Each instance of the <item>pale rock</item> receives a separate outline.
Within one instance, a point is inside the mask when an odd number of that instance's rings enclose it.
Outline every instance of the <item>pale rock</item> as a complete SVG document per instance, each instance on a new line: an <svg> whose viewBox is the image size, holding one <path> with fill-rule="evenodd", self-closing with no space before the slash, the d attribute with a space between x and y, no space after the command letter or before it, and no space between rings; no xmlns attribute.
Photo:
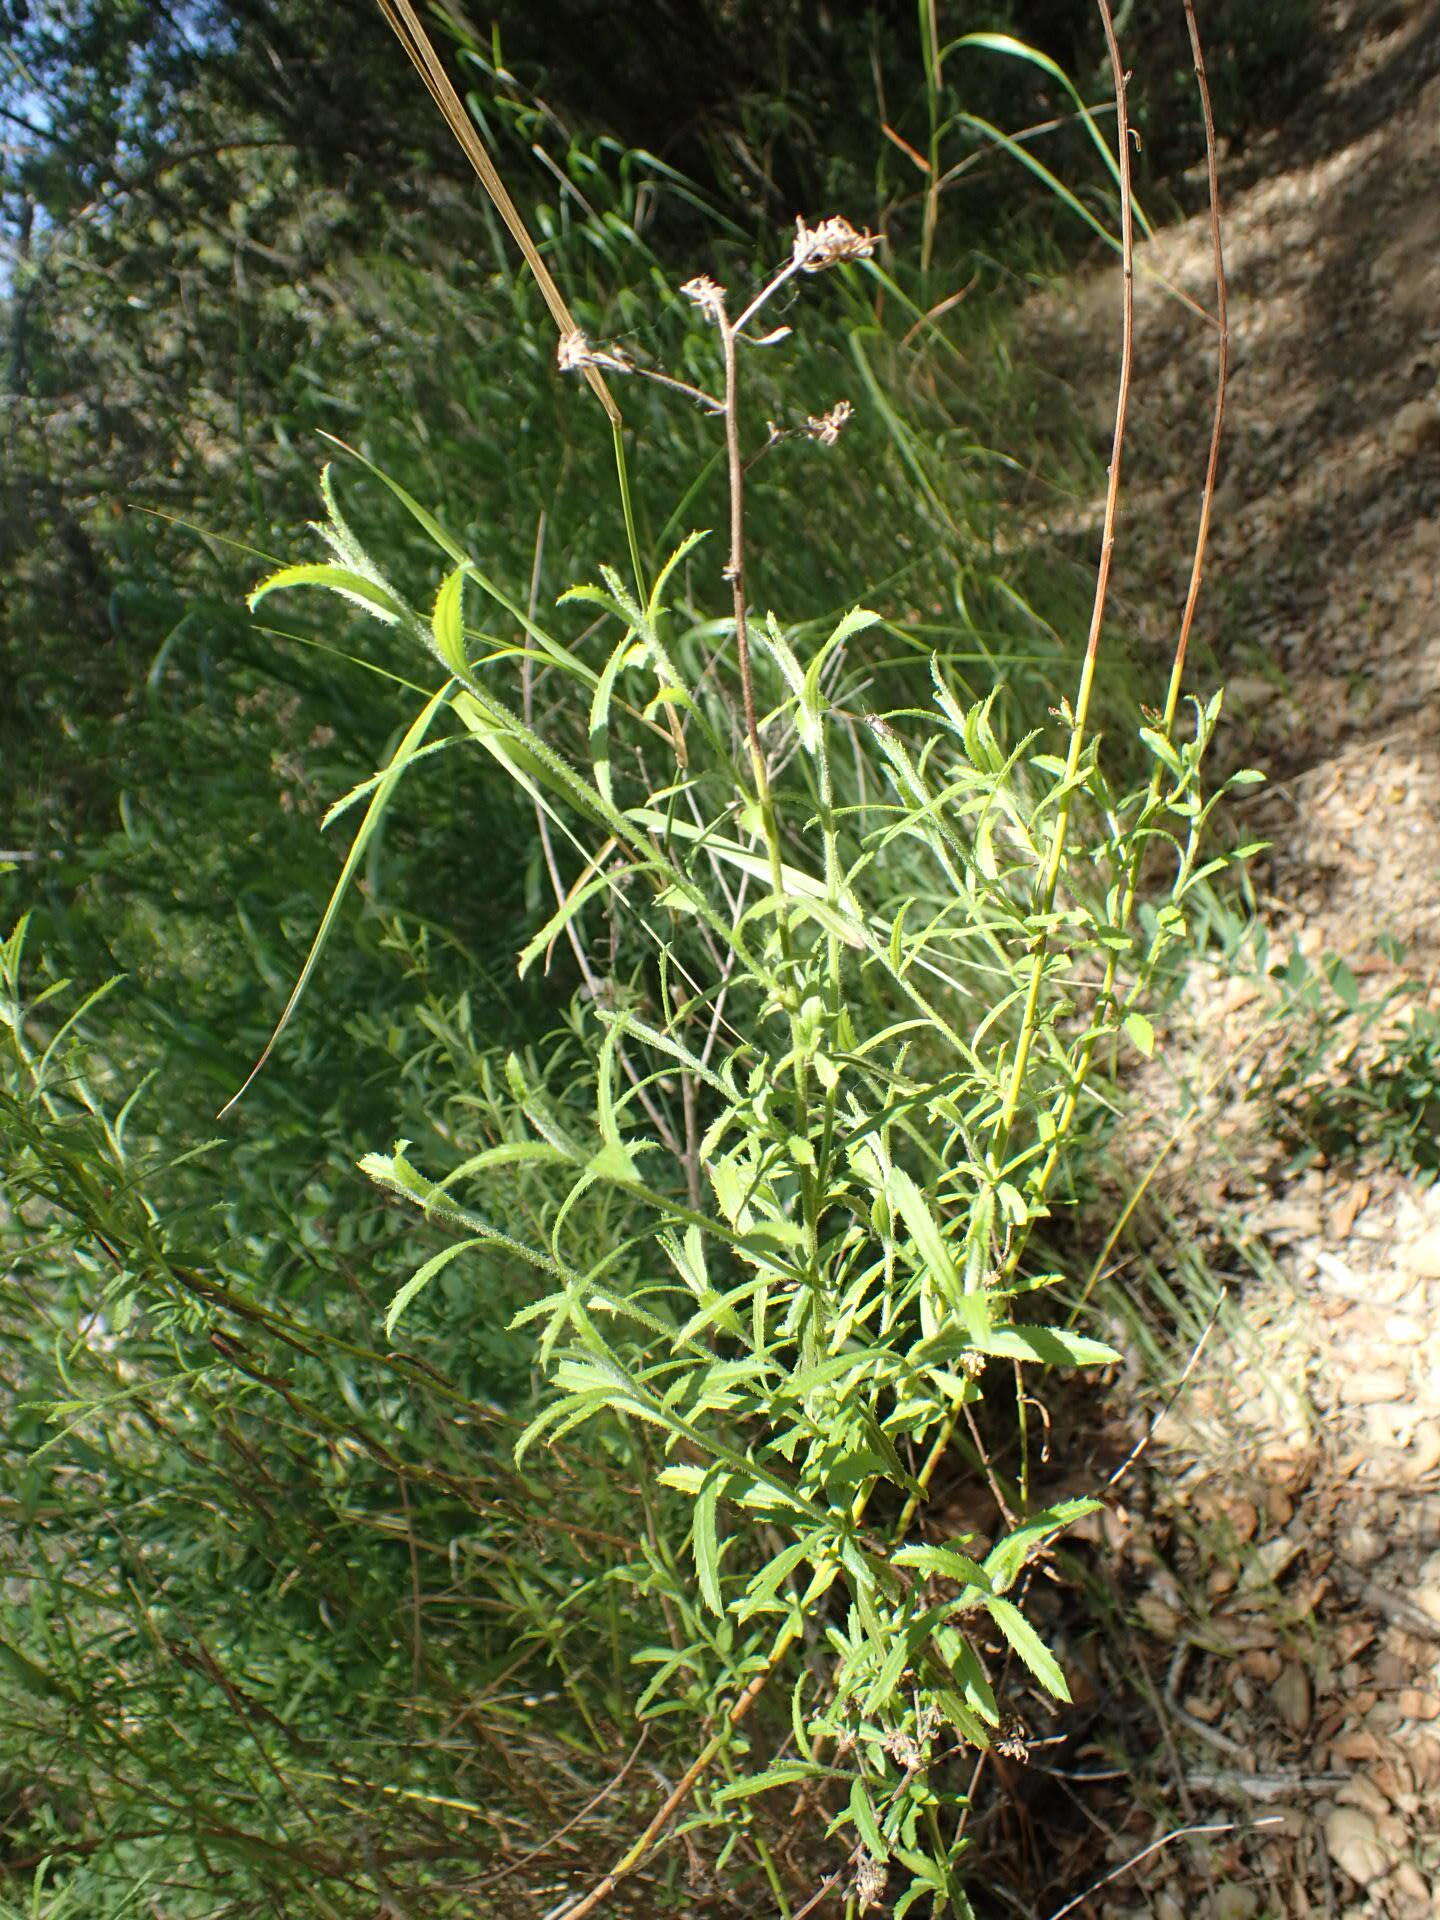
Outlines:
<svg viewBox="0 0 1440 1920"><path fill-rule="evenodd" d="M1412 1735L1403 1750L1416 1784L1417 1793L1424 1795L1440 1789L1440 1740L1431 1732L1422 1732Z"/></svg>
<svg viewBox="0 0 1440 1920"><path fill-rule="evenodd" d="M1397 1403L1407 1399L1408 1387L1405 1373L1399 1369L1363 1369L1341 1379L1338 1396L1342 1403L1352 1405L1369 1405L1379 1403Z"/></svg>
<svg viewBox="0 0 1440 1920"><path fill-rule="evenodd" d="M1384 1401L1365 1405L1363 1410L1367 1435L1379 1448L1403 1443L1415 1429L1421 1418L1421 1410L1412 1403Z"/></svg>
<svg viewBox="0 0 1440 1920"><path fill-rule="evenodd" d="M1400 1250L1399 1263L1406 1274L1423 1278L1440 1278L1440 1228L1435 1228Z"/></svg>
<svg viewBox="0 0 1440 1920"><path fill-rule="evenodd" d="M1272 1701L1280 1718L1293 1734L1301 1734L1309 1727L1312 1711L1312 1691L1308 1674L1298 1663L1290 1662L1283 1667L1272 1688Z"/></svg>
<svg viewBox="0 0 1440 1920"><path fill-rule="evenodd" d="M1376 1776L1378 1765L1367 1772L1355 1774L1341 1786L1336 1795L1338 1804L1363 1812L1374 1822L1378 1835L1382 1823L1390 1814L1390 1802L1378 1783ZM1377 1742L1377 1752L1384 1752L1385 1748Z"/></svg>
<svg viewBox="0 0 1440 1920"><path fill-rule="evenodd" d="M1388 1901L1401 1920L1428 1920L1433 1911L1431 1889L1422 1875L1411 1862L1405 1861L1398 1865L1383 1889Z"/></svg>
<svg viewBox="0 0 1440 1920"><path fill-rule="evenodd" d="M1210 1910L1215 1920L1252 1920L1259 1907L1259 1896L1252 1888L1235 1884L1228 1884L1218 1889L1213 1897Z"/></svg>
<svg viewBox="0 0 1440 1920"><path fill-rule="evenodd" d="M1301 1551L1301 1544L1285 1535L1277 1535L1260 1546L1243 1571L1239 1584L1241 1592L1254 1592L1273 1582L1277 1582Z"/></svg>
<svg viewBox="0 0 1440 1920"><path fill-rule="evenodd" d="M1181 1622L1180 1615L1156 1595L1147 1594L1141 1596L1136 1604L1136 1610L1141 1620L1150 1632L1162 1639L1172 1641L1177 1638Z"/></svg>
<svg viewBox="0 0 1440 1920"><path fill-rule="evenodd" d="M1440 1463L1440 1421L1428 1416L1420 1422L1404 1455L1403 1469L1411 1479L1420 1479L1433 1472ZM1440 1623L1440 1613L1436 1617Z"/></svg>
<svg viewBox="0 0 1440 1920"><path fill-rule="evenodd" d="M1246 1543L1253 1538L1258 1528L1259 1516L1255 1503L1243 1497L1225 1500L1221 1510L1239 1543Z"/></svg>
<svg viewBox="0 0 1440 1920"><path fill-rule="evenodd" d="M1357 1274L1342 1260L1327 1251L1317 1250L1313 1257L1321 1275L1325 1291L1353 1300L1373 1300L1373 1283Z"/></svg>
<svg viewBox="0 0 1440 1920"><path fill-rule="evenodd" d="M1385 1318L1383 1328L1386 1339L1399 1347L1408 1348L1423 1344L1430 1330L1425 1324L1413 1316L1393 1312Z"/></svg>
<svg viewBox="0 0 1440 1920"><path fill-rule="evenodd" d="M1341 1553L1348 1564L1357 1569L1364 1570L1378 1563L1385 1556L1386 1544L1383 1538L1373 1529L1363 1524L1357 1524L1346 1529L1340 1540Z"/></svg>
<svg viewBox="0 0 1440 1920"><path fill-rule="evenodd" d="M1389 426L1387 437L1390 451L1400 458L1414 458L1428 451L1440 449L1440 401L1433 397L1409 401L1398 408Z"/></svg>
<svg viewBox="0 0 1440 1920"><path fill-rule="evenodd" d="M1368 1886L1386 1874L1390 1864L1388 1851L1381 1841L1374 1817L1360 1808L1349 1806L1337 1806L1327 1815L1324 1825L1324 1838L1328 1852L1337 1865L1359 1886Z"/></svg>
<svg viewBox="0 0 1440 1920"><path fill-rule="evenodd" d="M1284 1488L1276 1485L1266 1488L1265 1499L1266 1512L1272 1525L1283 1529L1294 1518L1295 1508L1294 1502Z"/></svg>

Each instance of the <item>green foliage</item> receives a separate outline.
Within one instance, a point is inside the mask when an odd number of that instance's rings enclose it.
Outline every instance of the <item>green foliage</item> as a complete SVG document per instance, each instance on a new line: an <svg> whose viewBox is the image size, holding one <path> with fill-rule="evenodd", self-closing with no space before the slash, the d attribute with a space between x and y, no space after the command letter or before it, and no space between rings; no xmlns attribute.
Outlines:
<svg viewBox="0 0 1440 1920"><path fill-rule="evenodd" d="M1198 771L1219 704L1197 710L1193 737L1146 724L1139 735L1155 770L1135 791L1112 792L1086 725L1088 671L1060 753L997 732L993 697L966 704L935 660L927 694L882 714L867 705L879 615L857 607L832 625L738 624L729 629L747 701L742 715L715 664L716 620L698 600L694 536L634 589L611 567L559 599L595 616L579 634L524 613L417 501L386 482L449 567L429 616L400 602L331 503L326 540L350 565L282 568L255 597L304 586L375 601L446 673L371 795L352 863L424 735L448 717L529 795L547 849L556 908L522 953L522 970L568 939L586 984L560 1056L504 1068L514 1106L503 1137L433 1175L407 1140L362 1162L372 1180L458 1234L391 1301L393 1328L438 1280L495 1255L530 1267L535 1294L513 1323L534 1332L554 1389L517 1443L524 1462L583 1428L648 1433L662 1461L658 1483L686 1504L691 1573L653 1552L625 1576L663 1606L671 1635L642 1656L655 1669L638 1710L717 1726L698 1759L699 1824L741 1833L759 1796L805 1777L821 1792L857 1861L902 1861L910 1898L957 1901L962 1843L938 1843L945 1740L987 1747L1004 1714L984 1652L992 1632L1049 1691L1065 1698L1064 1674L1006 1590L1085 1503L1032 1512L1027 1470L1001 1496L1012 1526L982 1561L908 1539L937 1467L995 1364L1104 1365L1112 1350L1022 1312L1056 1277L1031 1268L1030 1238L1066 1171L1097 1050L1125 1034L1149 1050L1150 1027L1133 1003L1184 926L1188 895L1221 863L1198 858L1214 799L1202 799ZM789 1693L799 1760L752 1771L737 1729L770 1682ZM733 448L741 418L722 294L708 281L688 290L728 343L723 408ZM1167 903L1138 929L1132 914L1140 857L1168 851ZM517 1178L534 1194L534 1226L518 1236L504 1215ZM752 319L792 274L790 266L744 305ZM553 717L545 735L528 722L532 690ZM478 589L476 624L464 619L466 581Z"/></svg>
<svg viewBox="0 0 1440 1920"><path fill-rule="evenodd" d="M1311 967L1297 949L1279 976L1284 990L1280 1021L1286 1040L1278 1062L1265 1070L1258 1088L1279 1138L1286 1140L1299 1160L1318 1157L1335 1162L1373 1160L1428 1183L1440 1173L1440 1015L1414 1000L1414 983L1397 982L1377 997L1365 997L1354 973L1338 956L1328 955L1319 968Z"/></svg>
<svg viewBox="0 0 1440 1920"><path fill-rule="evenodd" d="M749 278L747 237L655 157L572 131L461 31L483 121L626 411L627 514L604 486L609 429L563 385L543 307L500 234L436 180L384 217L332 195L266 144L232 155L194 198L79 227L37 273L16 442L30 466L6 642L26 767L10 890L33 910L3 950L5 1239L15 1281L0 1329L10 1506L0 1698L6 1862L42 1911L114 1914L163 1883L166 1913L531 1913L541 1873L579 1892L651 1815L654 1778L624 1753L695 1789L675 1810L690 1860L783 1912L832 1871L934 1913L967 1911L962 1751L1014 1740L1023 1676L1063 1701L1065 1672L1025 1609L1028 1577L1085 1502L1048 1503L1032 1481L1022 1380L1114 1357L1051 1307L1060 1276L1035 1239L1083 1181L1111 1054L1154 1045L1145 1006L1212 874L1201 769L1217 705L1141 718L1122 646L1063 699L1087 579L1006 505L1048 403L1010 356L998 301L931 315L950 242L895 147L876 188L899 233L929 234L928 279L881 258L834 273L797 343L741 344L743 409L718 329L681 296L661 235L701 225L727 282ZM930 57L923 98L896 118L947 163L1035 156L955 74L1015 74L1079 103L1043 58L990 36ZM256 528L299 520L297 446L321 423L347 436L314 531L288 565L252 549ZM929 1494L957 1469L994 1479L1006 1526L984 1544L925 1522ZM653 1912L694 1906L681 1848L626 1850ZM717 528L743 483L749 594L727 609ZM1089 229L1114 230L1087 119L1074 118L1092 170L1062 204ZM744 439L742 475L707 408L643 378L645 368L709 393ZM136 488L204 536L114 515L111 497ZM1029 270L1015 253L965 259L982 296ZM212 1115L243 1083L278 1038L216 1144ZM838 450L825 429L845 396L856 403ZM991 1461L976 1416L1011 1436ZM756 723L735 682L744 644Z"/></svg>

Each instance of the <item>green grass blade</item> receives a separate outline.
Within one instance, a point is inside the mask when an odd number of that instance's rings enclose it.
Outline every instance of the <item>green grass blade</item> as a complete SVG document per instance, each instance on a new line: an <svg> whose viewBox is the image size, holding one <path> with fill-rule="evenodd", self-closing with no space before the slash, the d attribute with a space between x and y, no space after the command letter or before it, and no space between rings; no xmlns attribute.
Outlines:
<svg viewBox="0 0 1440 1920"><path fill-rule="evenodd" d="M304 964L273 1033L247 1079L220 1111L221 1119L235 1107L262 1070L290 1022L311 979L351 881L403 775L414 760L432 723L458 689L451 679L433 695L410 726L384 771L345 861Z"/></svg>

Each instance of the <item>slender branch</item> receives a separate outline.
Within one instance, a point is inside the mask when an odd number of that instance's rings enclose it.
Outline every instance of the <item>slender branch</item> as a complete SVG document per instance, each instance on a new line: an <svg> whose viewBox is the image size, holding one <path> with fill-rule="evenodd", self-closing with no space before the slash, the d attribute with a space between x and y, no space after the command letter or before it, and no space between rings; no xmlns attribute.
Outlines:
<svg viewBox="0 0 1440 1920"><path fill-rule="evenodd" d="M1228 290L1224 258L1215 131L1212 104L1193 0L1183 0L1184 10L1204 122L1209 208L1209 223L1216 290L1216 315L1218 326L1216 385L1211 437L1190 579L1164 712L1164 730L1168 739L1173 727L1189 640L1201 586L1223 434L1229 358Z"/></svg>
<svg viewBox="0 0 1440 1920"><path fill-rule="evenodd" d="M1048 919L1054 907L1073 807L1074 784L1082 753L1109 590L1119 504L1122 461L1133 372L1134 322L1134 224L1129 125L1126 96L1127 78L1120 55L1109 0L1098 0L1115 88L1121 205L1123 304L1121 357L1101 543L1086 649L1073 713L1063 786L1038 902L1042 926L1035 939L1031 976L1015 1053L997 1129L994 1156L997 1167L1003 1165L1020 1102L1038 1021L1040 996L1049 949Z"/></svg>
<svg viewBox="0 0 1440 1920"><path fill-rule="evenodd" d="M487 1888L492 1887L549 1851L576 1826L584 1820L618 1789L633 1767L646 1742L650 1729L646 1726L620 1769L581 1809L544 1840L481 1882Z"/></svg>
<svg viewBox="0 0 1440 1920"><path fill-rule="evenodd" d="M1239 1822L1210 1823L1183 1827L1161 1836L1098 1880L1049 1916L1049 1920L1062 1920L1100 1891L1156 1853L1175 1842L1187 1838L1223 1834L1260 1827L1283 1824L1280 1816L1272 1816L1253 1823Z"/></svg>
<svg viewBox="0 0 1440 1920"><path fill-rule="evenodd" d="M749 645L744 554L744 473L739 436L737 340L738 323L731 321L721 308L716 308L724 362L724 425L729 489L730 547L725 571L732 588L734 626L745 726L758 796L763 800L768 790L768 778L760 742Z"/></svg>

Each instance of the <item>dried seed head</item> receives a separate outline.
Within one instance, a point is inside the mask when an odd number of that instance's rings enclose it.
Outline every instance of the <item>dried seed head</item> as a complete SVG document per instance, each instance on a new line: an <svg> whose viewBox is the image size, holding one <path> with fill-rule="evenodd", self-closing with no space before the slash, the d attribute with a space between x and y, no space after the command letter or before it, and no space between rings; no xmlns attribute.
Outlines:
<svg viewBox="0 0 1440 1920"><path fill-rule="evenodd" d="M807 417L804 430L807 437L820 444L832 446L836 443L842 431L853 415L853 405L847 400L842 400L824 414Z"/></svg>
<svg viewBox="0 0 1440 1920"><path fill-rule="evenodd" d="M586 336L578 327L560 336L556 358L561 372L582 371L593 363L594 353Z"/></svg>
<svg viewBox="0 0 1440 1920"><path fill-rule="evenodd" d="M856 1866L851 1892L861 1913L879 1904L883 1897L887 1880L887 1868L866 1850L861 1854Z"/></svg>
<svg viewBox="0 0 1440 1920"><path fill-rule="evenodd" d="M876 244L876 235L856 230L844 216L831 216L810 229L800 217L796 222L796 236L792 249L792 264L806 272L818 272L845 261L871 257Z"/></svg>
<svg viewBox="0 0 1440 1920"><path fill-rule="evenodd" d="M984 1372L986 1362L984 1353L971 1349L959 1357L959 1370L966 1379L975 1380Z"/></svg>
<svg viewBox="0 0 1440 1920"><path fill-rule="evenodd" d="M1018 1715L1007 1713L1003 1717L995 1739L996 1750L1002 1757L1019 1762L1028 1760L1028 1729Z"/></svg>
<svg viewBox="0 0 1440 1920"><path fill-rule="evenodd" d="M594 346L582 331L577 328L561 337L557 351L557 361L561 372L585 371L590 368L597 368L621 374L635 372L634 364L621 347Z"/></svg>
<svg viewBox="0 0 1440 1920"><path fill-rule="evenodd" d="M723 288L709 276L699 275L684 283L679 291L708 317L717 320L724 315L725 296Z"/></svg>
<svg viewBox="0 0 1440 1920"><path fill-rule="evenodd" d="M886 1735L883 1744L885 1750L891 1759L906 1772L914 1773L920 1769L923 1761L922 1749L914 1736L906 1730L896 1728Z"/></svg>

